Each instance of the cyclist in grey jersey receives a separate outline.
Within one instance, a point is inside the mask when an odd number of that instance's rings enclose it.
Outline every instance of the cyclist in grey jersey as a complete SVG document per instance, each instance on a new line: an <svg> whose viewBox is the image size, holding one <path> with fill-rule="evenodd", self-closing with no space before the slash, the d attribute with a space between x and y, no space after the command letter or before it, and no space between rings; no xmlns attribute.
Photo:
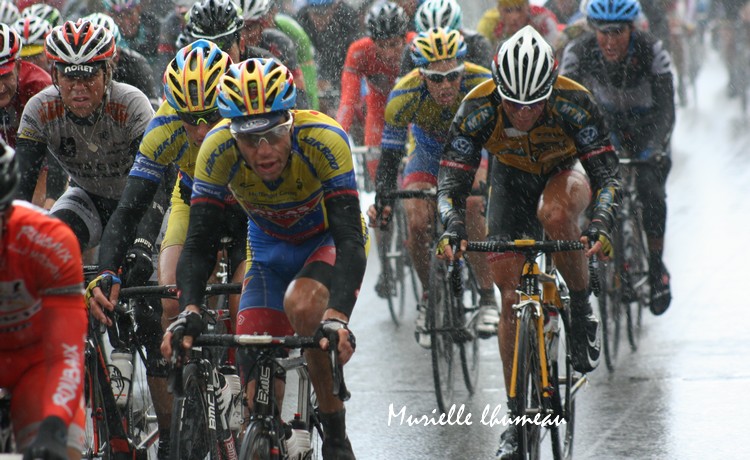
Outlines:
<svg viewBox="0 0 750 460"><path fill-rule="evenodd" d="M23 178L18 197L28 200L33 192L44 155L48 151L56 158L71 177L71 186L56 203L50 212L71 227L79 240L82 249L91 248L98 244L104 226L116 207L135 157L143 134L153 114L150 102L144 94L130 85L112 81L111 59L115 52L114 38L106 28L87 21L77 23L67 22L50 33L46 41L46 52L54 64L52 71L53 85L31 98L24 109L18 133L17 152ZM150 212L151 216L142 225L136 242L145 247L145 253L150 255L167 203L167 194L163 192Z"/></svg>

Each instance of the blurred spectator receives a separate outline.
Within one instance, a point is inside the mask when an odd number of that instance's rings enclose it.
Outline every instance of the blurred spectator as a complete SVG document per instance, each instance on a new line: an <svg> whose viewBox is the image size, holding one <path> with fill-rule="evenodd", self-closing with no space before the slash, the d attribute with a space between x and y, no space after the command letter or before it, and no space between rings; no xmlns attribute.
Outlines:
<svg viewBox="0 0 750 460"><path fill-rule="evenodd" d="M526 25L530 25L540 33L549 44L556 44L559 33L557 19L551 11L543 7L529 4L529 0L498 0L497 7L486 11L477 26L478 32L487 38L495 50L500 44Z"/></svg>

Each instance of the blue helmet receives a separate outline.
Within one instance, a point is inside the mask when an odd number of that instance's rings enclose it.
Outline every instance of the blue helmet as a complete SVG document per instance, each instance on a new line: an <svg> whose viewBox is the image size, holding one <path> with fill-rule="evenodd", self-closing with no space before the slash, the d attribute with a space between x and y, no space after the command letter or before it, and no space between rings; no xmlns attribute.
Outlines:
<svg viewBox="0 0 750 460"><path fill-rule="evenodd" d="M641 11L641 7L638 0L590 0L586 9L586 13L588 20L594 24L618 22L632 22L637 18Z"/></svg>

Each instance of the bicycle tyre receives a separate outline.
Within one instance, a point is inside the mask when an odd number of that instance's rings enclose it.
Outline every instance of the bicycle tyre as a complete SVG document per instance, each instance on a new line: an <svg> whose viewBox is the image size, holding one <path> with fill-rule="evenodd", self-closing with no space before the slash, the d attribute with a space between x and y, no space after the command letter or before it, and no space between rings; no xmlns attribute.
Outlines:
<svg viewBox="0 0 750 460"><path fill-rule="evenodd" d="M150 395L150 391L145 373L145 363L139 360L134 359L134 368L127 414L128 420L128 435L136 449L136 460L145 460L156 457L158 448L158 426L153 402ZM140 356L137 352L134 356Z"/></svg>
<svg viewBox="0 0 750 460"><path fill-rule="evenodd" d="M606 366L609 372L614 372L616 359L619 351L621 316L621 304L622 300L621 291L620 272L621 262L616 255L615 260L610 263L600 262L600 270L599 275L601 290L598 300L600 319L602 327L602 338L605 361Z"/></svg>
<svg viewBox="0 0 750 460"><path fill-rule="evenodd" d="M183 370L183 395L173 400L173 407L170 446L170 460L202 460L208 458L212 460L221 459L215 430L209 429L207 403L203 396L207 394L207 386L198 364L194 363L187 363Z"/></svg>
<svg viewBox="0 0 750 460"><path fill-rule="evenodd" d="M560 416L565 423L550 425L551 436L553 444L553 459L558 460L568 460L572 458L575 429L575 400L573 394L573 388L575 372L572 366L570 345L565 333L568 329L570 323L567 307L565 311L558 312L562 319L563 326L558 336L557 349L552 353L556 356L549 356L551 385L553 386L552 402L556 417ZM564 372L560 374L560 367Z"/></svg>
<svg viewBox="0 0 750 460"><path fill-rule="evenodd" d="M528 305L516 320L521 322L516 343L518 357L515 396L516 416L521 416L538 413L543 414L544 407L542 399L541 378L539 374L540 360L536 332L536 319L533 314L533 309ZM519 451L522 459L539 459L541 452L541 426L533 423L517 425L518 429Z"/></svg>
<svg viewBox="0 0 750 460"><path fill-rule="evenodd" d="M278 460L278 454L272 455L272 448L274 445L273 438L263 422L257 420L250 423L247 429L241 446L239 460Z"/></svg>
<svg viewBox="0 0 750 460"><path fill-rule="evenodd" d="M623 303L625 310L627 335L632 351L637 351L640 335L642 313L643 309L647 307L650 301L650 288L648 280L649 266L649 261L647 249L647 242L641 219L637 209L631 208L632 216L623 222L622 236L623 240L623 249L622 253L625 260L625 280L629 294Z"/></svg>
<svg viewBox="0 0 750 460"><path fill-rule="evenodd" d="M390 234L382 233L378 250L381 263L381 268L389 283L387 301L391 318L396 326L400 325L405 312L406 290L405 274L406 270L405 263L406 251L405 240L402 236L405 230L405 216L400 204L396 204L394 210L395 215L391 222Z"/></svg>
<svg viewBox="0 0 750 460"><path fill-rule="evenodd" d="M473 395L477 387L479 371L479 341L477 328L478 324L479 287L472 266L466 260L463 283L464 287L464 294L462 299L456 303L454 311L458 318L457 325L464 324L463 329L459 334L465 339L459 342L460 357L465 386L470 395ZM466 308L467 302L470 307Z"/></svg>
<svg viewBox="0 0 750 460"><path fill-rule="evenodd" d="M453 339L452 329L454 325L451 317L454 299L449 289L445 263L436 256L432 250L430 277L430 293L428 300L427 327L431 337L431 354L434 385L438 407L441 412L447 412L454 400L455 382L458 373L457 358L457 346Z"/></svg>
<svg viewBox="0 0 750 460"><path fill-rule="evenodd" d="M84 450L82 454L82 459L97 459L110 460L114 458L110 445L111 436L107 420L111 417L107 410L103 393L103 389L100 383L99 376L102 371L102 364L99 360L99 355L95 349L87 346L86 351L86 358L84 390L85 394L85 409L86 415L84 429Z"/></svg>

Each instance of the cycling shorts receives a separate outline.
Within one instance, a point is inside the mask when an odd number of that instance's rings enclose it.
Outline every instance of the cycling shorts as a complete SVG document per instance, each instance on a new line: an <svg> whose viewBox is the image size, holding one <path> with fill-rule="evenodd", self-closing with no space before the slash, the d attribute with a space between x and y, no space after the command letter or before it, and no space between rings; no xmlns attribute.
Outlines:
<svg viewBox="0 0 750 460"><path fill-rule="evenodd" d="M326 232L309 239L300 244L295 244L271 237L257 231L248 239L247 266L239 308L240 312L248 309L268 308L283 312L284 308L283 300L287 288L294 279L302 277L315 279L330 290L333 267L335 261L336 249L330 232Z"/></svg>
<svg viewBox="0 0 750 460"><path fill-rule="evenodd" d="M50 214L66 223L73 231L78 239L82 250L88 249L97 246L100 242L104 226L116 209L118 201L93 195L78 187L69 187L62 196L58 199L50 210Z"/></svg>
<svg viewBox="0 0 750 460"><path fill-rule="evenodd" d="M441 156L444 149L444 144L428 136L422 135L417 137L417 141L414 149L409 158L403 174L404 178L402 187L406 188L409 184L421 182L427 183L433 186L437 186L437 178ZM482 149L482 158L479 169L486 169L488 162L488 154L486 150Z"/></svg>
<svg viewBox="0 0 750 460"><path fill-rule="evenodd" d="M539 202L549 180L560 175L579 175L589 182L579 162L560 168L547 175L540 175L529 173L502 163L493 158L491 168L490 189L487 210L488 239L498 241L511 241L517 239L543 239L543 228L537 216ZM496 256L490 256L491 261Z"/></svg>

